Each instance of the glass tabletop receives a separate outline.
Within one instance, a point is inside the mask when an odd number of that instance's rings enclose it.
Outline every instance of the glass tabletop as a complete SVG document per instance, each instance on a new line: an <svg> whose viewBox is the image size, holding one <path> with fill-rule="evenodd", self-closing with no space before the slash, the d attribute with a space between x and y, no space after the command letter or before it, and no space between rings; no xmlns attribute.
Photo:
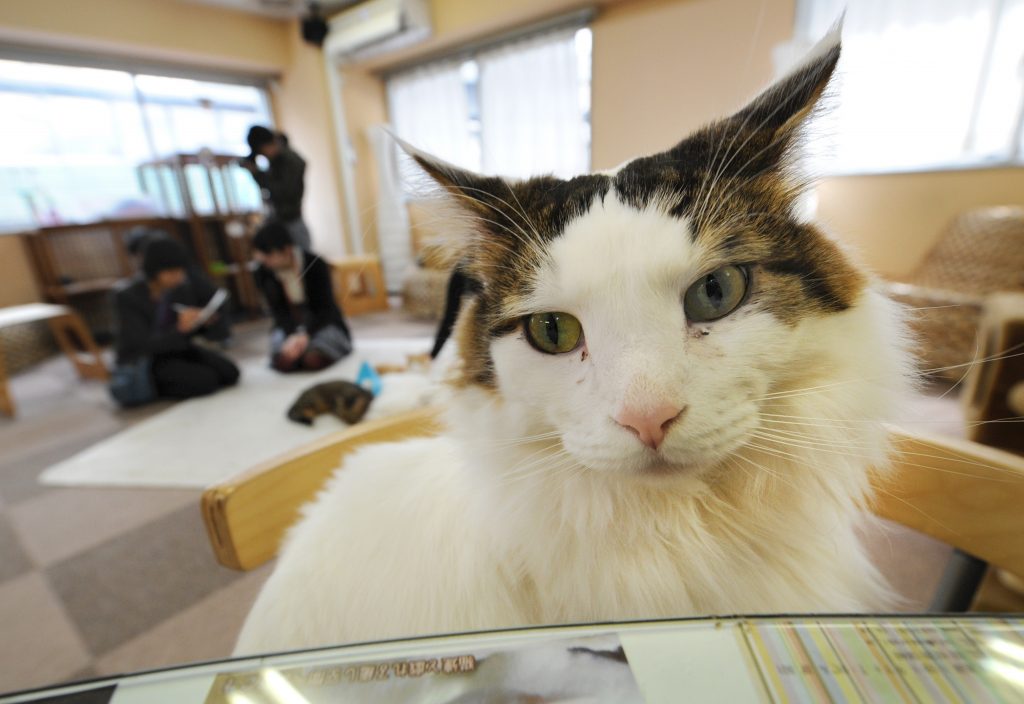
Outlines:
<svg viewBox="0 0 1024 704"><path fill-rule="evenodd" d="M0 702L30 702L52 704L318 704L332 702L514 703L749 702L1024 702L1024 618L1013 616L901 616L724 618L551 627L433 637L338 647L223 661L131 675L0 697Z"/></svg>

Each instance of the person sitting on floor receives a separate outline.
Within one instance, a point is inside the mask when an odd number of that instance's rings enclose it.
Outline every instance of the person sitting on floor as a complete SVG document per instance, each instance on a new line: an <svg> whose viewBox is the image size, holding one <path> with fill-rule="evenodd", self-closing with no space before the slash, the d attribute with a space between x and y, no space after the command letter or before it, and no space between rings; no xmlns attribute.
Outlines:
<svg viewBox="0 0 1024 704"><path fill-rule="evenodd" d="M312 371L326 368L352 351L351 335L343 315L334 298L330 271L326 263L313 253L294 244L285 225L277 220L270 220L258 231L253 239L254 257L259 266L253 275L271 311L274 325L271 341L271 366L279 372Z"/></svg>
<svg viewBox="0 0 1024 704"><path fill-rule="evenodd" d="M146 243L142 257L143 274L124 284L115 292L115 312L117 320L116 347L117 366L110 391L122 405L137 405L157 397L182 399L211 394L238 381L240 372L231 360L213 351L197 346L192 339L200 330L200 308L173 305L174 292L187 281L188 255L179 243L169 238L157 238Z"/></svg>
<svg viewBox="0 0 1024 704"><path fill-rule="evenodd" d="M212 299L218 289L198 265L190 261L186 269L186 282L172 291L171 303L187 307L203 307ZM172 238L164 230L143 226L138 226L130 230L125 237L125 246L137 273L141 273L143 252L147 244L156 239L168 239ZM223 347L229 345L231 336L230 320L228 315L222 314L212 318L199 332L202 337Z"/></svg>

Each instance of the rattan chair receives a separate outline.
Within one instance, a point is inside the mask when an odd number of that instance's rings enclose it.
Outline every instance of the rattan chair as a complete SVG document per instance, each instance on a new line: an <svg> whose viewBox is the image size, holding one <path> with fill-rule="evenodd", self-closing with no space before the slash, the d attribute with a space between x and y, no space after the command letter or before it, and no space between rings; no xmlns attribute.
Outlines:
<svg viewBox="0 0 1024 704"><path fill-rule="evenodd" d="M978 355L977 332L986 297L992 294L1024 291L1024 208L999 206L969 211L953 219L932 249L904 282L889 284L890 295L914 309L912 325L918 337L920 368L936 376L957 381L966 374L966 365Z"/></svg>

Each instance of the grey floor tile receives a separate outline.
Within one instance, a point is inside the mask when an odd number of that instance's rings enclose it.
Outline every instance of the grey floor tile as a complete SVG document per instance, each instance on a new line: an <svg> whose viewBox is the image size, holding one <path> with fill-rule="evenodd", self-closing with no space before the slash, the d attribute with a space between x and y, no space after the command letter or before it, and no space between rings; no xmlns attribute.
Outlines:
<svg viewBox="0 0 1024 704"><path fill-rule="evenodd" d="M103 675L112 675L171 666L191 662L225 658L231 655L242 625L263 584L269 576L272 566L268 564L253 572L246 574L232 584L213 593L197 603L97 659L96 670Z"/></svg>
<svg viewBox="0 0 1024 704"><path fill-rule="evenodd" d="M75 683L99 678L100 676L99 672L94 664L90 664L80 670L69 675L64 681L67 683Z"/></svg>
<svg viewBox="0 0 1024 704"><path fill-rule="evenodd" d="M28 450L19 452L12 457L0 455L0 491L8 511L19 502L41 495L51 489L37 482L39 475L49 467L70 457L84 450L114 433L116 429L103 428L94 432L77 435L69 439L56 437L48 443L38 445Z"/></svg>
<svg viewBox="0 0 1024 704"><path fill-rule="evenodd" d="M197 505L181 509L92 549L49 567L46 573L92 654L106 653L194 604L209 594L235 581L242 574L216 565Z"/></svg>
<svg viewBox="0 0 1024 704"><path fill-rule="evenodd" d="M35 498L23 501L8 510L9 519L25 550L36 565L44 567L70 557L186 506L199 504L201 490L90 488L55 489Z"/></svg>
<svg viewBox="0 0 1024 704"><path fill-rule="evenodd" d="M400 310L392 310L387 312L371 313L350 319L350 325L353 335L357 339L373 339L395 337L418 337L433 338L436 332L437 326L437 321L427 321L413 317Z"/></svg>
<svg viewBox="0 0 1024 704"><path fill-rule="evenodd" d="M42 421L49 417L59 415L67 408L87 408L107 414L115 407L107 392L105 383L98 380L80 379L70 364L62 355L50 359L12 378L9 387L18 411L18 417L10 423L0 426L0 431L11 425L21 425L33 421Z"/></svg>
<svg viewBox="0 0 1024 704"><path fill-rule="evenodd" d="M0 584L20 575L32 569L33 565L19 541L18 536L10 524L6 515L0 512Z"/></svg>
<svg viewBox="0 0 1024 704"><path fill-rule="evenodd" d="M121 420L111 413L97 413L91 406L85 406L69 401L66 405L43 417L25 417L21 415L0 427L0 462L10 466L37 452L56 446L65 445L81 439L115 433L123 427Z"/></svg>
<svg viewBox="0 0 1024 704"><path fill-rule="evenodd" d="M0 692L45 686L64 681L90 664L91 659L73 624L42 574L33 572L0 585L0 620L3 636L0 641Z"/></svg>
<svg viewBox="0 0 1024 704"><path fill-rule="evenodd" d="M952 555L953 549L949 546L914 530L886 520L866 522L859 528L860 536L872 561L889 583L900 600L896 607L898 611L916 613L927 611L936 592L945 569Z"/></svg>

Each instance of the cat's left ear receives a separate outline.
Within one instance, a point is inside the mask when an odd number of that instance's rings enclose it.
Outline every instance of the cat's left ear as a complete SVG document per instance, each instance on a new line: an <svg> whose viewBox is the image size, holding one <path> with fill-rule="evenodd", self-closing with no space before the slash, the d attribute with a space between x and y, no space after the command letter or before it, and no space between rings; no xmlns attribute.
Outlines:
<svg viewBox="0 0 1024 704"><path fill-rule="evenodd" d="M841 54L841 20L811 51L801 62L784 77L770 86L749 104L725 122L741 134L756 134L761 147L777 160L784 155L818 104L832 77Z"/></svg>
<svg viewBox="0 0 1024 704"><path fill-rule="evenodd" d="M457 206L473 215L477 216L481 223L489 223L500 228L510 226L513 215L508 204L512 197L510 184L498 177L481 175L459 167L427 153L393 135L398 144L427 174L451 196Z"/></svg>

